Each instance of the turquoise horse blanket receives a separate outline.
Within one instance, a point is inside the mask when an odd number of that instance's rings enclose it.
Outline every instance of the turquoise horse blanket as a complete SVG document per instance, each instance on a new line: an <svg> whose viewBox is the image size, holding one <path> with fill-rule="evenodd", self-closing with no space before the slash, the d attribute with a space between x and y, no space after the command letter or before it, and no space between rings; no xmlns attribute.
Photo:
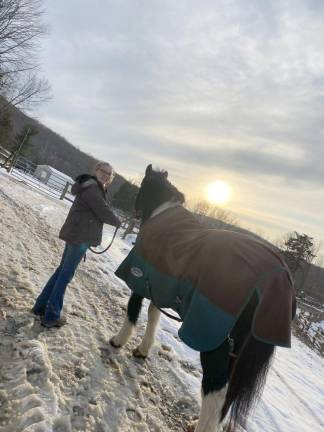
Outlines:
<svg viewBox="0 0 324 432"><path fill-rule="evenodd" d="M142 225L134 247L115 272L116 276L122 279L134 293L151 300L159 308L170 308L180 316L182 324L178 332L180 339L193 349L202 352L213 350L222 344L235 324L253 294L257 293L258 301L251 329L253 335L256 339L275 345L289 347L291 339L291 323L295 308L295 294L291 276L287 266L274 247L245 234L229 231L204 228L193 215L180 205L164 211L148 220Z"/></svg>

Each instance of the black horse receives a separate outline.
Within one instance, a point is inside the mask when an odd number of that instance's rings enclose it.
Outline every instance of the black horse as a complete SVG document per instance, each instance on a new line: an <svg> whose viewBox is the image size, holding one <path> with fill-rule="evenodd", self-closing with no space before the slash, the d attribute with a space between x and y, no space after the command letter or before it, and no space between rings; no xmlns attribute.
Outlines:
<svg viewBox="0 0 324 432"><path fill-rule="evenodd" d="M135 210L141 221L141 227L135 247L115 274L126 281L133 291L128 304L126 317L120 332L109 341L115 347L121 347L126 343L135 327L141 308L143 297L150 298L147 327L141 343L133 352L134 356L145 358L153 344L162 306L171 308L178 313L183 321L184 330L178 334L189 346L200 351L202 371L202 400L200 416L194 432L214 432L223 430L222 425L229 428L237 424L244 425L250 409L261 395L273 354L275 345L290 346L290 325L295 305L294 291L288 269L282 260L273 249L248 236L221 230L205 230L183 206L185 196L168 181L166 171L154 171L149 164L136 199ZM229 309L224 317L235 317L224 325L220 319L205 329L201 323L214 306L206 297L205 287L198 282L216 271L216 280L221 280L227 291L231 291L229 298L225 297L224 309ZM159 293L165 294L167 283L176 288L175 301L158 300ZM259 283L251 285L245 298L240 290L241 284L245 290L246 280L250 282L255 276ZM236 261L236 257L228 245L234 243L240 250L240 259ZM210 298L214 299L222 289L213 285ZM187 262L191 256L201 257L199 265ZM242 301L238 311L233 312L234 304L241 295ZM270 335L270 342L258 336L263 330ZM283 338L278 341L279 334L284 326L287 330ZM192 253L195 244L199 246L199 253ZM174 229L172 219L177 219L178 225ZM185 218L178 223L178 212ZM277 335L276 324L279 320L280 330ZM263 271L262 276L256 275L261 267ZM168 269L174 260L176 268ZM183 239L183 235L189 235L189 240ZM254 259L256 268L250 268ZM207 255L202 254L204 249L208 249ZM268 271L276 263L275 270ZM222 272L226 267L227 271L224 277ZM193 298L199 298L195 305ZM229 413L229 422L225 417ZM171 277L165 273L173 273ZM279 298L274 308L276 302L275 296ZM187 430L193 430L191 425Z"/></svg>

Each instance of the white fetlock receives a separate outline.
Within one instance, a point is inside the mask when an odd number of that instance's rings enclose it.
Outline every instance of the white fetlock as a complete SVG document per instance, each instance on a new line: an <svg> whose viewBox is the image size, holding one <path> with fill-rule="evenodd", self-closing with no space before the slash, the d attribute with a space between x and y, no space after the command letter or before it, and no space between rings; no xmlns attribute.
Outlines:
<svg viewBox="0 0 324 432"><path fill-rule="evenodd" d="M222 408L224 404L227 390L227 386L224 386L221 390L210 393L206 395L203 395L202 400L201 409L198 423L195 432L222 432L220 421Z"/></svg>
<svg viewBox="0 0 324 432"><path fill-rule="evenodd" d="M148 309L148 320L145 332L141 344L137 347L133 353L137 357L145 358L149 355L150 350L154 343L155 334L157 329L158 324L160 315L160 312L151 302Z"/></svg>
<svg viewBox="0 0 324 432"><path fill-rule="evenodd" d="M113 337L112 337L110 341L113 346L117 347L121 347L126 344L132 333L134 328L134 324L132 324L129 320L127 316L126 318L121 329L118 334Z"/></svg>

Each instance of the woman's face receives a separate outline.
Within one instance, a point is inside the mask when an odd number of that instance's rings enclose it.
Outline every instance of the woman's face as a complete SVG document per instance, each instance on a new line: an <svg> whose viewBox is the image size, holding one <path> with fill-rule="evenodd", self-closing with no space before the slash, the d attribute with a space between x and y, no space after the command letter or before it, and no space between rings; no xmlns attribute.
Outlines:
<svg viewBox="0 0 324 432"><path fill-rule="evenodd" d="M112 179L112 167L108 164L104 164L106 165L102 165L98 168L97 169L95 174L97 179L101 184L106 185L110 183Z"/></svg>

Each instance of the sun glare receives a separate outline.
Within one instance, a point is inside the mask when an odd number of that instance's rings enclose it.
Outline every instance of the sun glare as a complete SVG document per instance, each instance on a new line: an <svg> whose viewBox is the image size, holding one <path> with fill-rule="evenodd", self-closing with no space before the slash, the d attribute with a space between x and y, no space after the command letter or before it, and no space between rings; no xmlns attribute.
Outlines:
<svg viewBox="0 0 324 432"><path fill-rule="evenodd" d="M229 200L231 194L231 190L230 186L226 183L222 181L217 181L208 185L207 188L206 193L208 201L214 204L223 204Z"/></svg>

